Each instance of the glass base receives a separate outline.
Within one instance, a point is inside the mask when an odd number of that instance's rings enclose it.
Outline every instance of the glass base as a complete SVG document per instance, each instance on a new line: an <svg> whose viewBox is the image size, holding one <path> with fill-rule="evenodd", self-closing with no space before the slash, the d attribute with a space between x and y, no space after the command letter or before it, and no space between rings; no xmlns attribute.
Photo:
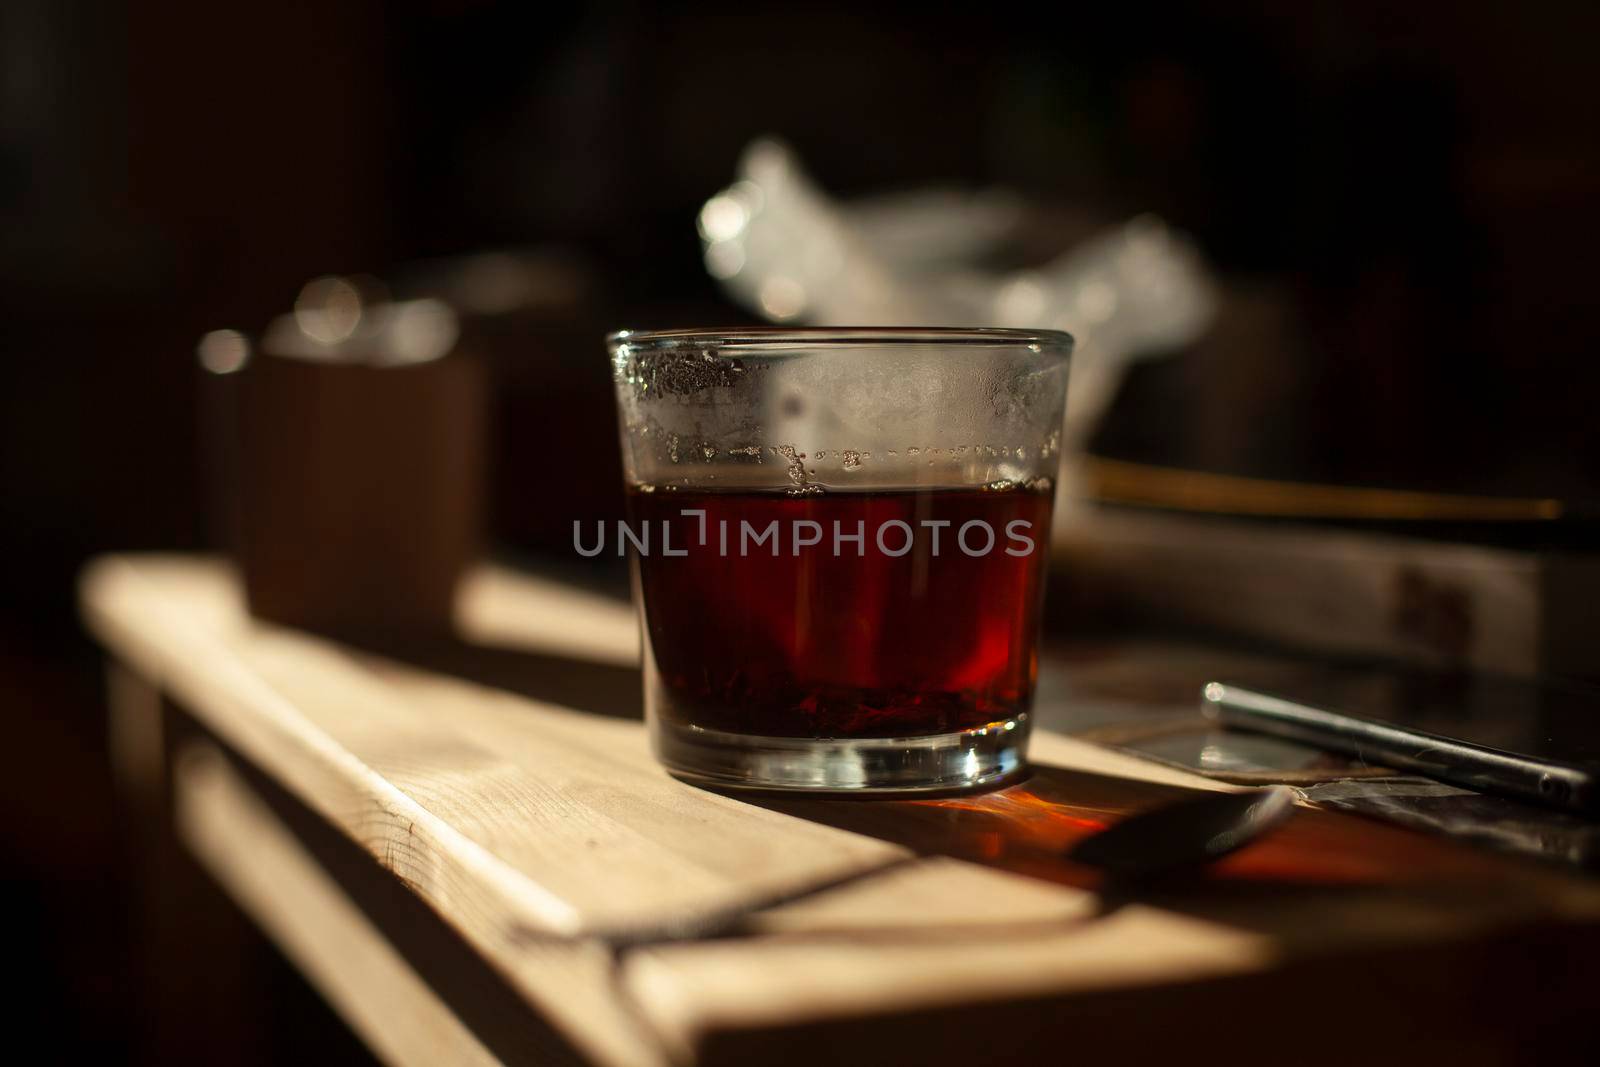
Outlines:
<svg viewBox="0 0 1600 1067"><path fill-rule="evenodd" d="M863 795L961 791L991 786L1013 777L1023 769L1030 724L1026 713L975 729L939 735L905 738L827 739L749 736L656 721L653 733L656 755L673 775L693 783L716 787Z"/></svg>

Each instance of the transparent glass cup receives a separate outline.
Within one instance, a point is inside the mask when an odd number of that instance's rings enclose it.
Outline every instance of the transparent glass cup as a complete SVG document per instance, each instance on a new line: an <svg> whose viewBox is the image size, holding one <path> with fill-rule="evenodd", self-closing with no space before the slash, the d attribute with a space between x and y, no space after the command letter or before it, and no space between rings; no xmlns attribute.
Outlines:
<svg viewBox="0 0 1600 1067"><path fill-rule="evenodd" d="M864 792L949 790L993 784L1022 769L1027 740L1071 337L1048 331L838 328L616 333L608 338L619 405L629 512L611 550L630 549L642 626L647 718L657 756L678 777L722 787Z"/></svg>

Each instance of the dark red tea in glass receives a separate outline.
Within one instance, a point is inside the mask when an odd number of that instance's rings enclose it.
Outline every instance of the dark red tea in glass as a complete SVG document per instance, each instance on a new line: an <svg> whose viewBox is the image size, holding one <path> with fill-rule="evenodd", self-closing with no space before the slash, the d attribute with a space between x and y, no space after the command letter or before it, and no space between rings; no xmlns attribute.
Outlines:
<svg viewBox="0 0 1600 1067"><path fill-rule="evenodd" d="M1066 335L1004 331L757 330L736 334L620 334L612 345L630 486L628 530L643 621L647 709L657 754L675 774L710 784L792 789L897 791L976 786L1005 778L1021 767L1028 733L1068 348Z"/></svg>
<svg viewBox="0 0 1600 1067"><path fill-rule="evenodd" d="M639 526L653 528L658 542L637 561L646 627L659 687L661 715L679 724L761 736L815 738L893 738L943 734L1001 723L1027 711L1035 676L1035 649L1051 500L1046 492L1020 489L848 492L810 496L744 492L631 494L630 514ZM671 524L670 546L687 554L669 557L660 552L663 524ZM753 546L753 536L778 523L769 541ZM969 554L958 538L966 528Z"/></svg>

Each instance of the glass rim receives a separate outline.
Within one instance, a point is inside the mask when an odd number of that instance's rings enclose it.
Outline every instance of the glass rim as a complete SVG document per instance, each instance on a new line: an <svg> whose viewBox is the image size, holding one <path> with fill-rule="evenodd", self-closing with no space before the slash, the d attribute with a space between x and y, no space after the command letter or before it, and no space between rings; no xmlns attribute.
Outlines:
<svg viewBox="0 0 1600 1067"><path fill-rule="evenodd" d="M668 348L683 345L714 345L743 352L780 351L794 348L912 346L1025 348L1036 354L1067 358L1076 340L1064 331L1048 329L854 326L818 327L743 326L711 329L621 330L606 335L607 347L614 349L626 345Z"/></svg>

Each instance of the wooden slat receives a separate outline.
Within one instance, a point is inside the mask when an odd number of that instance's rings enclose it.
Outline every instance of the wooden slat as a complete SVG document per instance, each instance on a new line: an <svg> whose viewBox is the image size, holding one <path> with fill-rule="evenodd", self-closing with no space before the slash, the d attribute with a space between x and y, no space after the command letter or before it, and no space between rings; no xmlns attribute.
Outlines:
<svg viewBox="0 0 1600 1067"><path fill-rule="evenodd" d="M1304 883L1271 886L1269 875L1282 869L1283 850L1235 866L1241 881L1103 912L1094 893L1021 879L1010 885L966 863L928 860L773 910L751 924L755 939L652 945L627 957L625 986L680 1059L723 1062L723 1041L745 1050L757 1039L786 1050L776 1063L825 1059L837 1034L869 1026L891 1063L936 1058L941 1038L927 1027L927 1012L982 1018L987 1006L1011 1001L1040 1004L1032 1025L1047 1047L1083 1039L1082 1020L1055 1014L1069 1000L1136 989L1143 993L1096 1018L1096 1047L1114 1048L1114 1031L1180 1017L1193 985L1229 977L1284 974L1284 986L1255 1003L1311 1022L1316 1003L1340 1003L1348 1012L1386 1010L1371 989L1349 988L1352 966L1394 967L1395 956L1416 951L1441 972L1461 969L1481 994L1519 1005L1533 988L1553 1013L1581 1011L1585 995L1546 980L1543 968L1553 943L1582 960L1600 948L1599 912L1592 889L1567 897L1557 884L1465 857L1462 869L1441 869L1428 847L1408 854L1411 836L1377 842L1379 859L1303 870ZM1310 830L1304 847L1352 848L1344 820ZM1485 967L1480 945L1503 932L1529 948ZM1450 986L1430 990L1421 970L1415 1008L1450 1012ZM1236 1039L1236 1051L1270 1053L1272 1044L1249 1045L1246 1032ZM1491 1029L1498 1023L1489 1019L1460 1024L1461 1031ZM1418 870L1396 872L1395 865L1409 862Z"/></svg>
<svg viewBox="0 0 1600 1067"><path fill-rule="evenodd" d="M640 645L638 623L631 605L602 597L547 578L522 573L493 565L481 565L463 580L458 597L457 622L464 637L476 642L564 655L574 659L624 666L637 665ZM539 610L528 610L537 603Z"/></svg>
<svg viewBox="0 0 1600 1067"><path fill-rule="evenodd" d="M1093 915L1099 905L1095 892L1045 882L945 857L927 857L849 884L831 888L760 911L745 925L748 933L769 936L796 935L813 939L866 937L934 931L954 945L974 937L993 938L1012 932L1033 933L1043 926L1057 926Z"/></svg>
<svg viewBox="0 0 1600 1067"><path fill-rule="evenodd" d="M850 938L777 938L756 945L734 942L665 946L638 952L628 961L626 983L680 1059L701 1059L709 1036L722 1032L789 1031L799 1022L869 1017L914 1007L968 1012L976 1022L985 1003L1049 992L1060 995L1260 970L1270 961L1273 949L1269 938L1140 907L1101 920L1043 926L1022 937L915 934L895 940L859 932ZM898 1027L883 1033L883 1047L915 1038Z"/></svg>
<svg viewBox="0 0 1600 1067"><path fill-rule="evenodd" d="M1233 634L1330 655L1371 656L1524 675L1594 673L1593 647L1571 637L1586 632L1583 613L1600 587L1600 567L1587 557L1518 551L1353 530L1179 514L1156 510L1080 507L1057 517L1052 536L1056 563L1066 572L1083 578L1067 590L1089 602L1104 602L1122 618L1137 617L1175 626Z"/></svg>
<svg viewBox="0 0 1600 1067"><path fill-rule="evenodd" d="M602 941L584 937L582 908L557 896L454 826L447 815L409 795L306 716L294 696L307 696L307 709L327 715L347 741L370 740L373 760L404 758L404 752L460 754L464 745L440 723L423 721L386 698L381 682L363 686L357 679L372 676L322 642L255 625L245 616L227 571L213 563L167 559L101 561L86 573L83 586L86 619L127 664L174 696L214 733L404 880L595 1063L656 1065L662 1059L658 1043L641 1029L615 995L611 951ZM267 681L265 672L290 668L298 652L305 670L287 669L300 687L285 695ZM330 694L348 701L329 703Z"/></svg>
<svg viewBox="0 0 1600 1067"><path fill-rule="evenodd" d="M1248 882L1288 879L1290 884L1269 897L1255 892L1184 903L1184 914L1144 906L1095 920L1096 895L1060 881L1079 877L1051 857L1096 818L1115 819L1136 801L1103 783L1124 782L1184 789L1235 788L1047 731L1035 734L1030 758L1043 770L1033 784L976 798L935 803L850 805L795 801L776 807L950 857L925 859L764 911L743 926L756 940L651 946L628 956L626 986L681 1059L717 1058L719 1051L782 1048L796 1061L829 1056L839 1021L859 1020L881 1048L938 1055L942 1038L924 1014L930 1005L970 1013L1007 999L1055 1003L1032 1023L1041 1038L1070 1047L1082 1020L1058 1007L1078 994L1144 987L1130 1016L1106 1015L1102 1034L1139 1022L1139 1013L1181 1008L1196 981L1293 969L1298 992L1355 1002L1332 959L1365 959L1427 945L1431 964L1448 973L1458 968L1502 997L1539 978L1537 964L1485 979L1472 968L1477 943L1495 931L1570 920L1592 944L1600 902L1592 885L1556 872L1516 864L1390 827L1319 813L1301 814L1293 829L1230 861L1227 872ZM578 591L564 589L553 602L590 620L611 619L608 648L636 652L632 620ZM516 627L531 611L511 612L507 602L498 615L500 640L517 641ZM1391 989L1368 985L1370 1008L1382 1011ZM1439 979L1436 992L1441 1011L1460 990ZM950 817L957 813L987 820L972 834ZM1496 1046L1481 1035L1461 1055ZM736 1037L763 1034L772 1040L752 1047ZM996 832L1017 855L997 855ZM528 633L526 647L540 647L541 634ZM1031 878L976 864L1007 866Z"/></svg>
<svg viewBox="0 0 1600 1067"><path fill-rule="evenodd" d="M1507 1013L1547 1019L1553 1048L1584 1034L1600 936L1600 906L1594 886L1553 871L1513 864L1400 830L1319 812L1302 812L1283 830L1219 866L1216 880L1116 907L1069 883L1084 877L1059 859L1058 845L1088 831L1040 813L1038 826L1003 792L982 798L978 832L936 809L926 815L926 836L906 829L912 815L877 804L847 824L884 830L897 822L900 838L1029 874L1002 881L999 870L949 859L928 859L770 910L748 925L753 938L651 945L626 956L624 986L679 1060L708 1064L831 1062L847 1055L882 1064L945 1062L1036 1063L1045 1049L1141 1063L1184 1056L1216 1041L1243 1060L1285 1055L1298 1063L1348 1063L1349 1045L1298 1046L1334 1004L1384 1051L1363 1044L1365 1062L1419 1062L1447 1048L1453 1062L1505 1062L1518 1051L1502 1025ZM1407 1022L1413 1018L1451 1019L1448 1035ZM1232 1011L1237 1024L1213 1030ZM1093 801L1069 810L1093 813Z"/></svg>
<svg viewBox="0 0 1600 1067"><path fill-rule="evenodd" d="M640 724L532 705L522 698L388 663L371 665L389 690L426 722L448 722L459 737L472 737L473 749L403 755L398 761L376 753L373 766L427 805L450 811L453 824L534 878L580 913L586 930L625 937L675 928L898 862L910 854L904 848L756 807L674 781L655 763Z"/></svg>
<svg viewBox="0 0 1600 1067"><path fill-rule="evenodd" d="M863 1062L879 1065L1206 1062L1286 1062L1302 1065L1524 1062L1530 1034L1542 1048L1567 1055L1593 1045L1585 996L1564 984L1590 985L1594 971L1581 962L1597 945L1593 936L1576 941L1549 927L1458 946L1429 940L1321 958L1285 958L1272 937L1152 908L1125 908L1104 918L1018 940L913 938L778 939L758 947L724 942L662 946L633 954L626 983L680 1060L708 1067Z"/></svg>
<svg viewBox="0 0 1600 1067"><path fill-rule="evenodd" d="M651 761L640 724L571 711L367 657L305 635L249 621L223 569L151 560L137 567L109 564L89 577L89 603L99 626L112 630L210 727L340 826L441 910L477 913L484 923L562 936L675 925L900 860L904 849L759 809L678 783ZM148 641L119 620L138 619L161 637Z"/></svg>
<svg viewBox="0 0 1600 1067"><path fill-rule="evenodd" d="M500 1063L457 1018L298 843L295 837L228 767L217 750L197 747L181 757L173 777L175 812L179 833L189 849L275 942L378 1056L397 1067L433 1067L438 1064L491 1065Z"/></svg>
<svg viewBox="0 0 1600 1067"><path fill-rule="evenodd" d="M186 558L118 558L98 562L83 580L85 613L99 637L138 673L159 683L223 742L404 882L527 1000L599 1063L833 1058L867 1024L933 1058L956 1032L927 1026L927 1012L989 1011L1000 1003L1053 1005L1033 1022L1060 1041L1071 1036L1051 1019L1080 1019L1093 998L1135 997L1103 1021L1135 1026L1142 1007L1195 1003L1186 989L1289 971L1303 994L1340 961L1416 946L1464 946L1533 923L1568 923L1575 943L1600 914L1594 884L1351 817L1311 812L1217 868L1219 890L1103 911L1093 876L1061 859L1070 842L1133 811L1194 790L1234 787L1047 732L1035 738L1033 778L1011 788L970 798L862 803L802 798L729 798L676 783L653 762L638 720L576 710L250 621L226 567ZM621 669L636 661L638 636L618 603L483 570L463 603L463 632L494 645ZM1512 962L1496 980L1508 989L1530 980Z"/></svg>

